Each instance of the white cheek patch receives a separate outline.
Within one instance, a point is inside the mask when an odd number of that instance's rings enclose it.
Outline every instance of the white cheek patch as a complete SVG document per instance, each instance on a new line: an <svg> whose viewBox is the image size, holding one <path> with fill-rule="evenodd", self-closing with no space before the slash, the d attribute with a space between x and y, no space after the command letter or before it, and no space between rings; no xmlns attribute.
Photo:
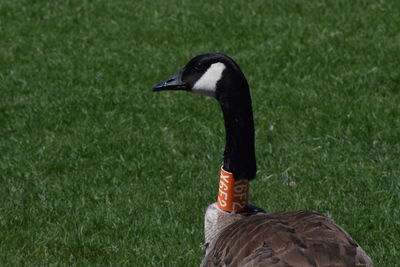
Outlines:
<svg viewBox="0 0 400 267"><path fill-rule="evenodd" d="M215 97L215 94L217 82L221 79L222 75L223 72L226 67L225 64L221 63L222 62L219 62L212 64L207 70L194 85L192 89L194 93L202 94L203 95Z"/></svg>

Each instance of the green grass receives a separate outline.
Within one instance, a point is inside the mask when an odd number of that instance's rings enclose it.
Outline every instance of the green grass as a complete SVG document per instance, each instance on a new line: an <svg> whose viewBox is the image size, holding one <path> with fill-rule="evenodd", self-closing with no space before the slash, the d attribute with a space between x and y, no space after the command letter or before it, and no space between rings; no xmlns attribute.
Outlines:
<svg viewBox="0 0 400 267"><path fill-rule="evenodd" d="M203 211L216 197L218 174L224 142L222 117L217 102L185 93L176 92L152 94L152 85L168 77L195 55L213 51L228 54L238 62L247 76L252 90L257 139L258 179L252 184L251 199L269 211L300 209L312 209L329 215L355 238L372 257L377 266L395 266L400 264L400 142L400 2L396 0L258 1L18 1L2 0L0 4L0 264L10 266L58 265L87 266L92 265L197 266L203 256L199 246L203 240Z"/></svg>

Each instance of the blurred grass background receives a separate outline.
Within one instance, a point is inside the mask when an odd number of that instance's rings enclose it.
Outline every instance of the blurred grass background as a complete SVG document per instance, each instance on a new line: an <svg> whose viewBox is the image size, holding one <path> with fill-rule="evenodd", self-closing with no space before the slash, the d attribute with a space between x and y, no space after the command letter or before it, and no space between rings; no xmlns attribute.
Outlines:
<svg viewBox="0 0 400 267"><path fill-rule="evenodd" d="M252 91L257 138L258 178L252 183L251 196L253 202L270 211L301 209L312 209L328 215L345 228L364 248L378 266L400 266L400 170L399 166L400 150L400 2L395 0L259 1L128 1L124 0L106 1L18 1L2 0L0 4L0 264L10 266L33 265L196 266L202 259L203 216L206 206L216 200L218 176L224 144L224 128L218 104L214 100L177 92L152 94L151 87L179 69L193 56L207 52L225 53L237 61L248 78Z"/></svg>

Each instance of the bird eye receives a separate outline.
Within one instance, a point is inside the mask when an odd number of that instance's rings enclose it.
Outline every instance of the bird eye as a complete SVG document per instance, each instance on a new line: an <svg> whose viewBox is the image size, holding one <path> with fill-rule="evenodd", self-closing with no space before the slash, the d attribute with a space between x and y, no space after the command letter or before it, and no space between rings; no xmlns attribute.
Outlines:
<svg viewBox="0 0 400 267"><path fill-rule="evenodd" d="M197 70L202 70L203 65L201 64L203 63L199 62L195 64L194 68Z"/></svg>

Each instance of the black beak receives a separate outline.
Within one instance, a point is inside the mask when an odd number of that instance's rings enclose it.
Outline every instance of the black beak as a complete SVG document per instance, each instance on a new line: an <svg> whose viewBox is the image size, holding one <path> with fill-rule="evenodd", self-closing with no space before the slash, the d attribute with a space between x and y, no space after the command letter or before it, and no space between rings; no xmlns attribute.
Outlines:
<svg viewBox="0 0 400 267"><path fill-rule="evenodd" d="M153 87L153 91L172 90L189 90L188 86L182 81L182 74L184 70L181 70L173 75L165 81L162 82L157 84Z"/></svg>

